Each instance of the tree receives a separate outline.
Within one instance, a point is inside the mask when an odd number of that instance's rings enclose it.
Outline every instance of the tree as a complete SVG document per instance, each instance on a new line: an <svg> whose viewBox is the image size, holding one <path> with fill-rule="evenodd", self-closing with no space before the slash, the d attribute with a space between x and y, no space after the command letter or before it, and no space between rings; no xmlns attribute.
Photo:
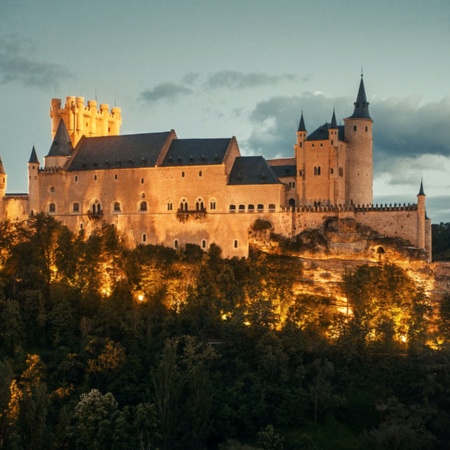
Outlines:
<svg viewBox="0 0 450 450"><path fill-rule="evenodd" d="M426 318L431 312L428 300L421 289L417 288L413 280L400 268L392 264L387 264L382 266L373 266L363 265L352 271L346 273L343 278L344 291L353 314L349 319L350 326L349 331L353 336L360 352L368 345L381 353L390 354L407 343L411 347L417 343L425 341L426 325Z"/></svg>
<svg viewBox="0 0 450 450"><path fill-rule="evenodd" d="M76 434L77 443L89 450L101 450L111 448L114 432L115 414L117 411L117 403L113 395L109 393L103 395L97 389L92 389L91 391L80 396L80 400L75 407L74 414L75 423L74 430Z"/></svg>

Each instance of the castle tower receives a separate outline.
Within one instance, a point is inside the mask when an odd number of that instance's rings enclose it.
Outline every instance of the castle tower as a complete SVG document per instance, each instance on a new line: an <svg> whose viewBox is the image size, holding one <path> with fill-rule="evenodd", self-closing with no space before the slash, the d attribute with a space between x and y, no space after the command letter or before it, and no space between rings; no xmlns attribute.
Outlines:
<svg viewBox="0 0 450 450"><path fill-rule="evenodd" d="M82 136L92 137L97 136L104 136L119 135L122 121L121 108L113 107L110 113L108 104L100 104L100 109L97 111L97 102L89 99L87 107L84 106L84 97L67 96L65 105L62 109L61 104L61 100L56 98L52 99L51 104L50 111L52 135L52 139L55 137L61 118L64 122L73 147L77 145Z"/></svg>
<svg viewBox="0 0 450 450"><path fill-rule="evenodd" d="M417 203L417 208L418 212L417 217L418 222L417 225L417 247L424 249L426 248L426 196L424 192L423 185L423 180L421 180L419 192L417 195L418 202Z"/></svg>
<svg viewBox="0 0 450 450"><path fill-rule="evenodd" d="M40 164L34 146L33 146L30 158L28 162L28 180L29 214L32 215L40 211L39 202L40 189L39 182L39 170Z"/></svg>
<svg viewBox="0 0 450 450"><path fill-rule="evenodd" d="M341 161L341 154L339 150L339 128L336 119L335 110L334 107L331 122L328 131L328 138L330 143L329 158L329 164L330 166L328 184L329 182L329 197L330 203L336 205L336 204L345 203L344 197L345 193L344 185L342 177L339 176L339 168L345 164L345 161Z"/></svg>
<svg viewBox="0 0 450 450"><path fill-rule="evenodd" d="M47 168L51 167L58 168L62 168L70 158L73 150L72 144L65 124L64 120L60 119L59 124L49 151L48 155L44 157L44 166Z"/></svg>
<svg viewBox="0 0 450 450"><path fill-rule="evenodd" d="M369 104L367 101L362 74L359 89L352 116L344 119L344 131L346 144L345 171L345 194L346 204L365 205L371 204L373 200L373 164L372 149L373 145L372 128L373 122L369 114Z"/></svg>
<svg viewBox="0 0 450 450"><path fill-rule="evenodd" d="M297 193L300 204L306 204L306 199L305 195L306 191L305 183L306 179L305 174L305 167L306 165L305 156L306 158L305 151L306 150L305 145L307 134L303 115L303 111L302 111L300 120L297 132L297 141L294 147L294 153L296 161L296 181Z"/></svg>

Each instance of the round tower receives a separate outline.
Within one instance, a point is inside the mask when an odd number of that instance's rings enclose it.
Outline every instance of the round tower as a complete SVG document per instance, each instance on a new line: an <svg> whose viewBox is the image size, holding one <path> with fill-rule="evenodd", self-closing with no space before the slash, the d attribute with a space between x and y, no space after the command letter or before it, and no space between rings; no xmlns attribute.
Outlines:
<svg viewBox="0 0 450 450"><path fill-rule="evenodd" d="M39 170L40 164L36 154L35 147L33 146L30 158L28 164L28 204L29 214L32 215L40 212L39 201L40 192L39 181Z"/></svg>
<svg viewBox="0 0 450 450"><path fill-rule="evenodd" d="M305 143L307 135L306 127L304 122L303 111L302 111L298 129L297 132L297 141L294 147L294 152L296 163L296 187L298 199L301 205L306 204L305 191Z"/></svg>
<svg viewBox="0 0 450 450"><path fill-rule="evenodd" d="M53 139L57 131L61 116L61 99L55 98L54 97L51 101L50 113L51 121L51 131L52 139Z"/></svg>
<svg viewBox="0 0 450 450"><path fill-rule="evenodd" d="M344 119L344 130L346 145L345 172L344 176L346 181L345 192L345 198L346 204L365 205L372 204L373 198L373 143L372 126L373 122L369 114L369 104L366 97L362 74L359 89L352 116Z"/></svg>

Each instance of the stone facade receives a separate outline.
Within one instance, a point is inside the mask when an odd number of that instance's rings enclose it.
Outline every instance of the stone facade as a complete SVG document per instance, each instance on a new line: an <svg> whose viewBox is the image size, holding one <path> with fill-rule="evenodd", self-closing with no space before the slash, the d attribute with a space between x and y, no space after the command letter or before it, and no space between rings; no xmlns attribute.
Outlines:
<svg viewBox="0 0 450 450"><path fill-rule="evenodd" d="M426 250L431 258L431 222L426 218L425 197L421 186L416 205L372 206L372 121L362 78L353 114L344 120L344 126L337 126L334 110L331 123L326 123L309 135L306 130L302 113L293 156L266 161L263 157L242 157L236 139L179 139L174 131L120 136L121 110L102 104L97 111L97 102L90 100L85 108L83 97L68 97L63 108L59 99L51 100L52 145L41 166L34 147L28 165L29 187L27 196L6 195L6 174L1 163L0 179L1 215L8 220L24 220L31 214L44 212L55 217L75 232L82 230L87 236L104 222L115 225L129 246L141 244L159 244L179 248L188 243L197 244L206 251L213 242L222 248L225 257L247 257L249 231L257 218L269 221L275 233L290 238L307 229L322 227L328 218L350 218L377 231L383 235L405 239L414 247Z"/></svg>

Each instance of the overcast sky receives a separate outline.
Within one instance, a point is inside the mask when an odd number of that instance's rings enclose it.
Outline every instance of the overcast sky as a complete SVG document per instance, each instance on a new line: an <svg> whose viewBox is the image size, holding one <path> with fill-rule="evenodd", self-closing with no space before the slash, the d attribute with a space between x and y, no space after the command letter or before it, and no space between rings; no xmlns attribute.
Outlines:
<svg viewBox="0 0 450 450"><path fill-rule="evenodd" d="M8 174L8 193L27 192L27 163L34 143L41 164L51 145L49 109L51 99L75 95L122 107L122 134L175 130L179 138L236 137L243 155L260 154L266 157L292 156L298 122L302 109L308 133L329 120L335 107L338 124L352 113L363 66L365 87L374 124L375 202L415 202L422 176L427 197L428 214L435 223L450 222L450 0L248 0L76 0L0 0L0 154Z"/></svg>

